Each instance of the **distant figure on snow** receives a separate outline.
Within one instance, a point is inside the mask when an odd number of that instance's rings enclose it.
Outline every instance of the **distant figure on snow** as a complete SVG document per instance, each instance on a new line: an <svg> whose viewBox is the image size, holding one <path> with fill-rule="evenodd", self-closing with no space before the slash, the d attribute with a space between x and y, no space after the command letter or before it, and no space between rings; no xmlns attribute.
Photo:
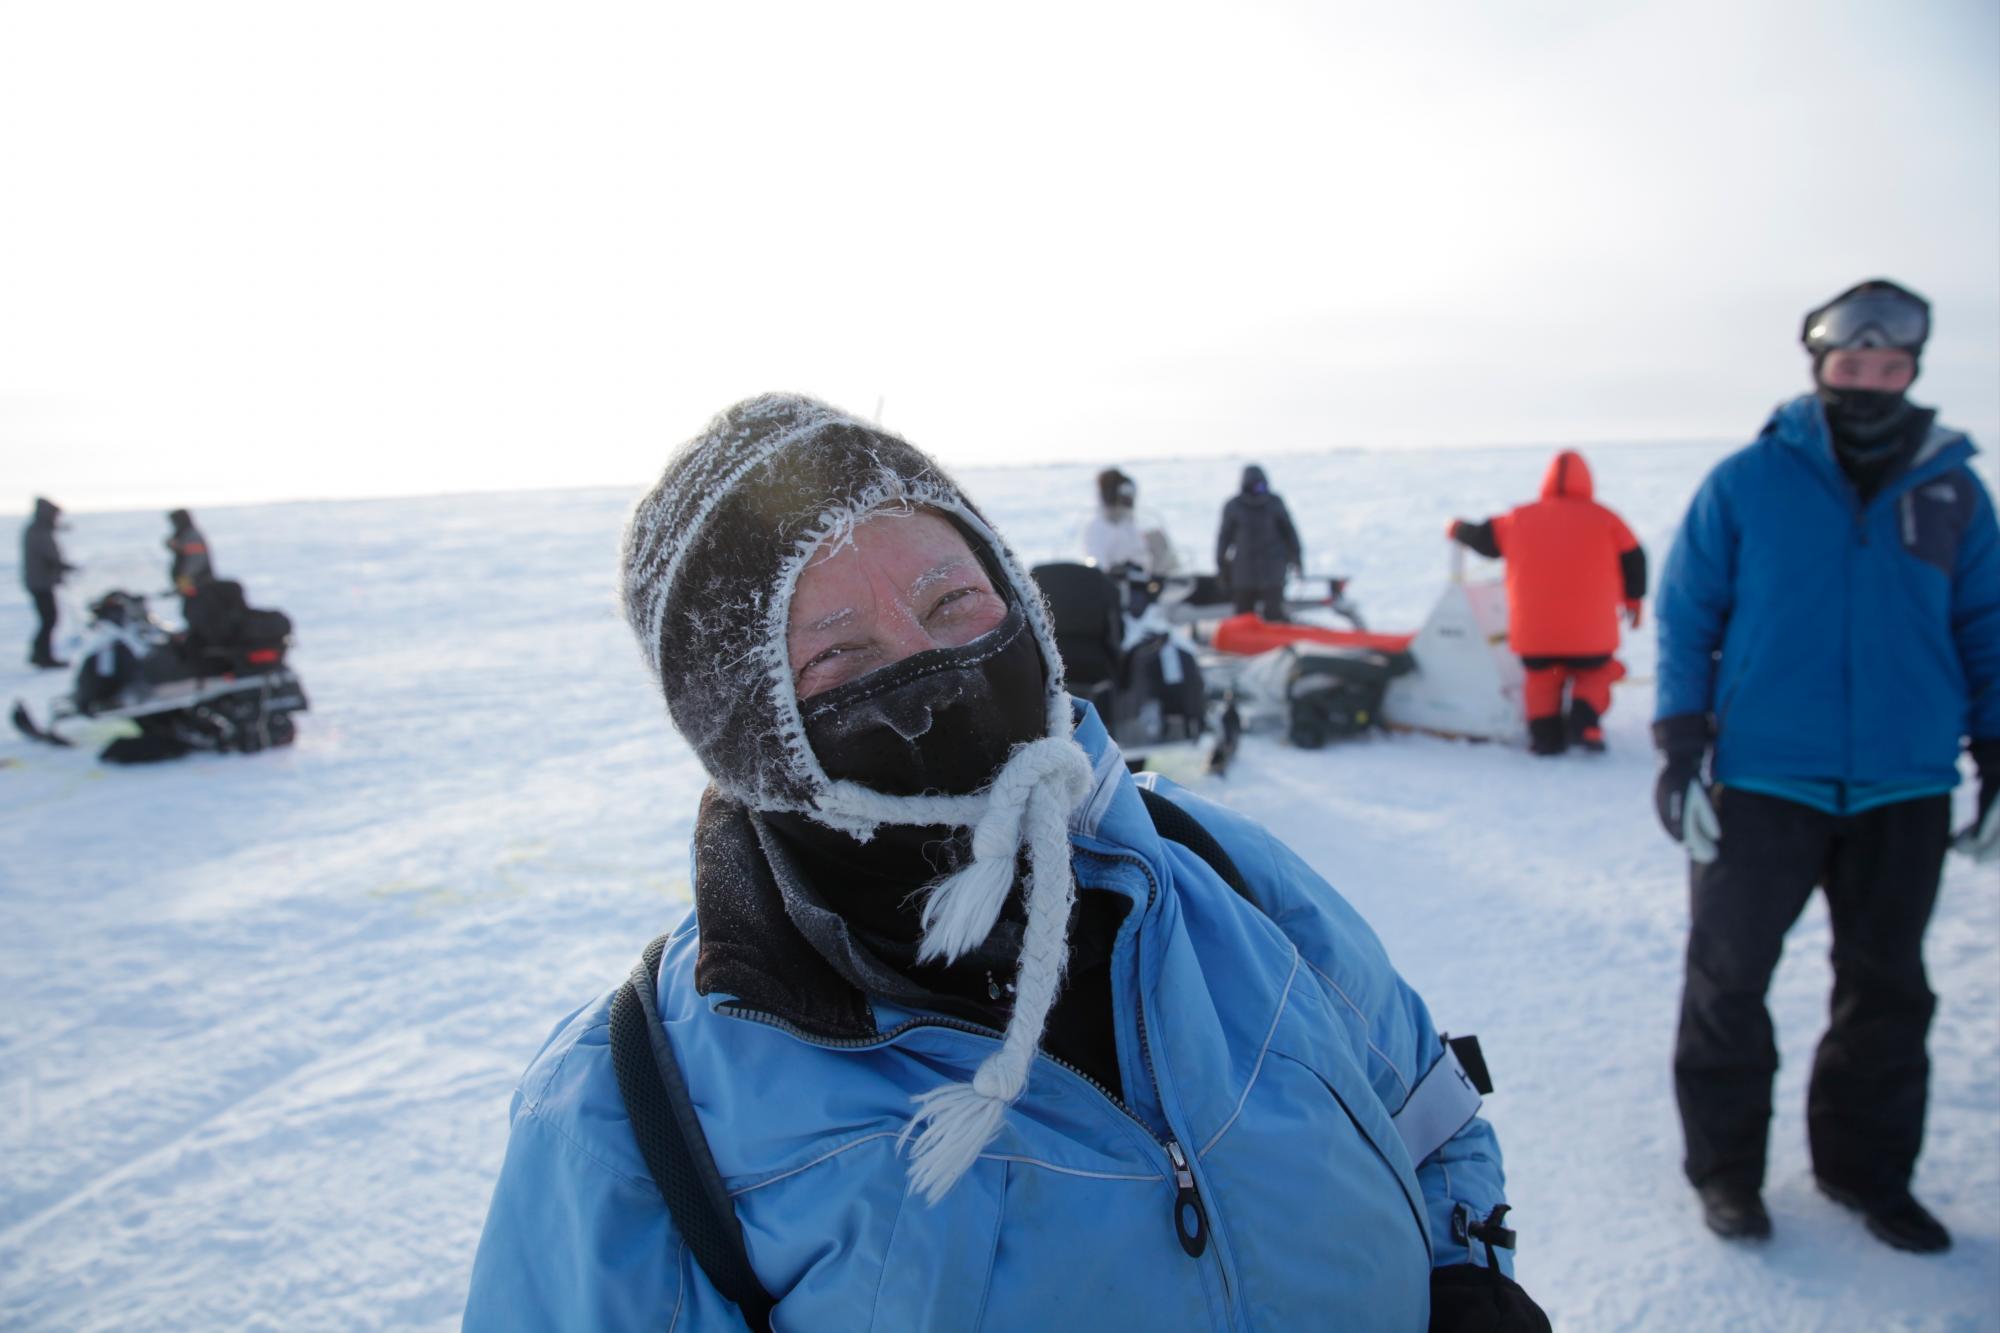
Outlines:
<svg viewBox="0 0 2000 1333"><path fill-rule="evenodd" d="M1238 494L1229 499L1223 508L1217 542L1217 565L1220 579L1230 589L1237 613L1254 610L1267 621L1285 621L1284 587L1287 577L1302 569L1302 550L1298 534L1283 499L1271 491L1264 470L1255 464L1244 467Z"/></svg>
<svg viewBox="0 0 2000 1333"><path fill-rule="evenodd" d="M1696 494L1665 565L1658 599L1659 677L1655 739L1664 756L1655 796L1661 823L1691 856L1691 927L1674 1070L1690 1178L1709 1227L1728 1239L1763 1239L1772 1227L1761 1200L1776 1051L1764 997L1786 935L1816 886L1825 892L1833 931L1831 1020L1811 1071L1807 1115L1812 1167L1822 1193L1862 1215L1871 1234L1897 1249L1941 1252L1951 1237L1908 1188L1923 1136L1929 1066L1925 1046L1935 1002L1921 952L1946 853L1962 744L1979 770L1979 814L1958 845L1981 863L2000 859L2000 540L1993 503L1970 466L1973 445L1906 397L1931 326L1927 301L1879 279L1854 287L1808 315L1802 331L1817 390L1778 407L1756 442L1717 465Z"/></svg>
<svg viewBox="0 0 2000 1333"><path fill-rule="evenodd" d="M1612 684L1625 673L1614 655L1619 643L1618 610L1634 628L1639 624L1647 580L1646 553L1618 514L1594 501L1592 476L1581 454L1565 450L1556 455L1544 478L1540 499L1478 524L1454 519L1447 530L1451 538L1487 558L1505 558L1509 644L1526 669L1525 706L1533 752L1544 755L1560 754L1572 743L1594 752L1605 747L1600 721L1610 706Z"/></svg>
<svg viewBox="0 0 2000 1333"><path fill-rule="evenodd" d="M171 554L170 580L175 590L184 601L193 597L214 578L207 541L185 508L169 512L171 531L164 544Z"/></svg>
<svg viewBox="0 0 2000 1333"><path fill-rule="evenodd" d="M1110 468L1096 475L1100 505L1084 528L1082 542L1089 562L1115 577L1121 570L1134 571L1143 578L1172 573L1177 562L1163 526L1152 515L1141 515L1136 506L1136 482L1118 468Z"/></svg>
<svg viewBox="0 0 2000 1333"><path fill-rule="evenodd" d="M39 668L61 668L69 665L53 656L53 637L58 615L54 590L75 567L64 561L56 537L56 521L62 511L47 498L36 498L33 515L23 529L22 579L36 610L39 625L31 646L29 664Z"/></svg>

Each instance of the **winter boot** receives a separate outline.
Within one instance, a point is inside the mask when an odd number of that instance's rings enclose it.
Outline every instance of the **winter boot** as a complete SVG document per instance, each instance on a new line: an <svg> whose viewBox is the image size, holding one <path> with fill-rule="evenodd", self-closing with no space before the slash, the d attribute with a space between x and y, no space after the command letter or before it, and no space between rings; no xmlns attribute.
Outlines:
<svg viewBox="0 0 2000 1333"><path fill-rule="evenodd" d="M1560 715L1528 719L1530 748L1535 755L1549 756L1559 755L1567 748L1568 738L1565 721Z"/></svg>
<svg viewBox="0 0 2000 1333"><path fill-rule="evenodd" d="M1599 713L1590 704L1580 699L1572 699L1568 716L1568 738L1570 743L1592 753L1601 753L1606 749Z"/></svg>
<svg viewBox="0 0 2000 1333"><path fill-rule="evenodd" d="M1951 1238L1946 1228L1904 1188L1878 1198L1870 1199L1818 1178L1818 1189L1830 1199L1861 1214L1870 1233L1893 1248L1915 1253L1938 1253L1950 1249Z"/></svg>
<svg viewBox="0 0 2000 1333"><path fill-rule="evenodd" d="M1728 1181L1714 1180L1696 1187L1703 1211L1703 1222L1717 1235L1728 1240L1765 1240L1773 1233L1771 1221L1756 1188Z"/></svg>

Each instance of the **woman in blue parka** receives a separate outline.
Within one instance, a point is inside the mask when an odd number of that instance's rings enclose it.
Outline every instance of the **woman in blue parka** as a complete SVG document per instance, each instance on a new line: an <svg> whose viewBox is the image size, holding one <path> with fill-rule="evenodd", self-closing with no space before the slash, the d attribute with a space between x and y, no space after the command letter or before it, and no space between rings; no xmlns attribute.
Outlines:
<svg viewBox="0 0 2000 1333"><path fill-rule="evenodd" d="M1510 1277L1500 1154L1467 1072L1361 919L1318 875L1251 821L1175 790L1141 790L1093 714L1070 700L1034 584L986 521L930 459L896 438L805 398L770 396L737 405L679 453L632 517L624 553L627 611L677 726L714 779L695 822L694 910L645 981L671 1052L773 1327L784 1329L1270 1328L1547 1329L1547 1319ZM675 1224L636 1141L613 1065L610 995L561 1022L516 1091L509 1147L478 1252L465 1322L468 1328L741 1328L747 1322Z"/></svg>

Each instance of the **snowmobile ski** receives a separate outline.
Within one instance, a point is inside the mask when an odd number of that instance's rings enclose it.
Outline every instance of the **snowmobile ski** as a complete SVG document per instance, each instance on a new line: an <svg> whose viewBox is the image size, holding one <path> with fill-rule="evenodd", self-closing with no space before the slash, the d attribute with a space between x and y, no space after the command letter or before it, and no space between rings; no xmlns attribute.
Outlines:
<svg viewBox="0 0 2000 1333"><path fill-rule="evenodd" d="M14 726L28 740L63 748L73 748L72 743L61 736L36 724L23 702L17 700L10 715Z"/></svg>

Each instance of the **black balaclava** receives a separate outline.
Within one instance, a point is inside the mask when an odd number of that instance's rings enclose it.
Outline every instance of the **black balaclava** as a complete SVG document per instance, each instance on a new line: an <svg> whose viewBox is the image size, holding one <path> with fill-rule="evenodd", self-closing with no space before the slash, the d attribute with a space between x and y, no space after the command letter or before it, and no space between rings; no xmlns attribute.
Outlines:
<svg viewBox="0 0 2000 1333"><path fill-rule="evenodd" d="M1817 394L1823 406L1836 448L1846 447L1857 452L1868 452L1899 435L1916 409L1904 393L1875 390L1845 389L1819 384Z"/></svg>
<svg viewBox="0 0 2000 1333"><path fill-rule="evenodd" d="M1011 607L1001 625L967 645L919 653L803 701L801 706L811 746L831 778L857 781L885 794L913 796L932 791L963 796L978 791L989 782L1014 746L1046 734L1041 656L1018 610Z"/></svg>
<svg viewBox="0 0 2000 1333"><path fill-rule="evenodd" d="M1827 417L1830 442L1835 460L1864 502L1872 498L1919 450L1935 419L1936 411L1910 403L1904 395L1871 391L1835 390L1822 386L1818 392Z"/></svg>
<svg viewBox="0 0 2000 1333"><path fill-rule="evenodd" d="M984 788L1015 746L1045 735L1045 675L1040 650L1013 599L1001 625L967 645L922 652L801 702L810 747L830 778L856 782L895 797L932 792L964 796ZM963 830L939 825L885 825L866 841L798 813L780 811L761 816L789 842L830 862L843 873L827 878L842 911L861 914L876 934L917 936L916 913L901 906L906 895L964 863L968 843Z"/></svg>
<svg viewBox="0 0 2000 1333"><path fill-rule="evenodd" d="M1267 478L1262 468L1256 465L1248 465L1242 471L1240 485L1240 493L1244 495L1260 495L1268 493L1269 489Z"/></svg>
<svg viewBox="0 0 2000 1333"><path fill-rule="evenodd" d="M1904 392L1846 389L1817 384L1817 393L1828 425L1829 441L1836 461L1864 502L1872 497L1920 445L1936 413L1911 403ZM1815 378L1817 382L1820 365L1827 353L1815 356Z"/></svg>

